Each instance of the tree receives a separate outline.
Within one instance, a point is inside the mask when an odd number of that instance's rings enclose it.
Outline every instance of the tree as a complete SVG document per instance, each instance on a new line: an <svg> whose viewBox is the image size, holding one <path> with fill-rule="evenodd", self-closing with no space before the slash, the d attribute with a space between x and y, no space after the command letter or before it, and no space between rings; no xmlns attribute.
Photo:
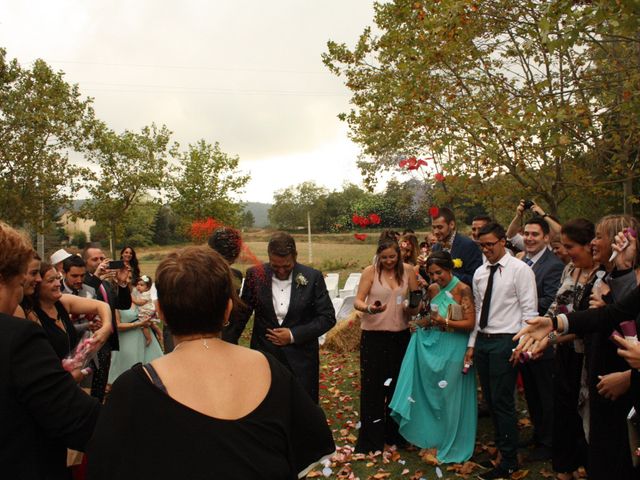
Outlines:
<svg viewBox="0 0 640 480"><path fill-rule="evenodd" d="M251 228L254 226L255 222L255 218L253 213L249 210L245 210L242 215L240 224L242 228Z"/></svg>
<svg viewBox="0 0 640 480"><path fill-rule="evenodd" d="M154 231L153 242L160 245L167 245L173 243L183 242L187 240L180 228L180 220L169 205L162 205L158 210L155 217L153 231Z"/></svg>
<svg viewBox="0 0 640 480"><path fill-rule="evenodd" d="M179 165L176 167L172 181L170 195L172 208L185 223L210 217L226 224L236 224L239 220L242 207L234 197L242 192L251 176L242 174L238 171L239 157L230 155L222 151L218 142L212 145L201 139L195 144L189 144L187 151L179 152L175 148L173 153Z"/></svg>
<svg viewBox="0 0 640 480"><path fill-rule="evenodd" d="M126 130L120 135L104 127L92 145L89 158L94 162L99 171L87 187L91 197L82 207L82 215L108 225L112 256L115 256L115 249L131 209L139 203L153 201L151 194L165 187L168 166L167 151L171 133L165 126L159 128L154 123L149 127L144 127L139 134Z"/></svg>
<svg viewBox="0 0 640 480"><path fill-rule="evenodd" d="M487 187L489 179L505 176L513 179L521 196L536 196L554 214L569 197L586 193L612 193L609 185L599 188L583 180L601 174L605 180L616 181L636 163L640 115L638 87L638 13L623 2L594 2L513 0L420 2L397 0L375 6L375 22L381 34L375 37L367 27L354 49L330 41L323 59L332 72L344 76L352 94L353 110L341 117L349 123L352 138L363 147L364 159L359 163L363 173L371 179L381 169L396 169L399 159L409 155L429 155L464 187L463 183L495 196ZM451 193L439 197L447 204L457 200Z"/></svg>
<svg viewBox="0 0 640 480"><path fill-rule="evenodd" d="M288 230L307 227L307 214L310 215L311 222L313 230L318 230L322 229L324 218L325 203L328 192L324 187L320 187L314 182L309 181L281 190L274 193L274 204L269 210L268 216L271 224L280 229Z"/></svg>
<svg viewBox="0 0 640 480"><path fill-rule="evenodd" d="M68 157L69 150L82 151L85 146L85 139L90 138L96 122L90 99L82 99L77 86L66 83L63 72L54 72L43 60L36 60L31 69L23 69L16 60L7 61L5 49L0 49L0 218L15 225L28 225L39 233L44 233L55 219L60 209L70 204L74 195L84 183L85 170L71 164Z"/></svg>

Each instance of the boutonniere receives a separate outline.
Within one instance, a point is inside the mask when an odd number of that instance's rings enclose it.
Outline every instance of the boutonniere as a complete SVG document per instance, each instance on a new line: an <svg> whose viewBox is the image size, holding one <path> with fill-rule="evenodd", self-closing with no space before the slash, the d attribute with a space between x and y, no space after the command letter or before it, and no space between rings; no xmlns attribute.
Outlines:
<svg viewBox="0 0 640 480"><path fill-rule="evenodd" d="M300 273L295 277L295 281L298 287L300 286L304 286L308 285L308 281L306 277L301 273Z"/></svg>
<svg viewBox="0 0 640 480"><path fill-rule="evenodd" d="M456 259L453 259L453 264L454 268L461 268L463 264L463 263L462 259L458 258L454 258Z"/></svg>

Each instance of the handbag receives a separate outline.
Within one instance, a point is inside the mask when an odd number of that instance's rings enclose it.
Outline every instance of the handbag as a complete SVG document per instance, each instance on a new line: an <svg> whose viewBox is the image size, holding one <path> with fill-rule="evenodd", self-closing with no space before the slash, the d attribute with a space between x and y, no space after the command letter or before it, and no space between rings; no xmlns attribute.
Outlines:
<svg viewBox="0 0 640 480"><path fill-rule="evenodd" d="M461 305L457 304L450 304L447 309L447 314L446 319L450 321L458 321L463 319L463 314Z"/></svg>

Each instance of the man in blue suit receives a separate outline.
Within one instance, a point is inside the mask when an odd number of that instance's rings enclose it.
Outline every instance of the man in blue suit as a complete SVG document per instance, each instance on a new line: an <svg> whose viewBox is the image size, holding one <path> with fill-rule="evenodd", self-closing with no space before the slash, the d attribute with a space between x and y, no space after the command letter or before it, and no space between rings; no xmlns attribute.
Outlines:
<svg viewBox="0 0 640 480"><path fill-rule="evenodd" d="M531 361L522 365L521 370L530 417L534 428L533 441L536 447L529 455L529 461L540 461L550 459L552 451L553 403L552 389L553 383L553 349L547 349L540 359ZM553 301L559 287L564 265L562 261L549 249L549 237L550 229L546 220L540 216L534 216L525 223L523 236L524 242L525 255L522 260L531 267L535 275L538 299L538 311L540 315L544 315Z"/></svg>
<svg viewBox="0 0 640 480"><path fill-rule="evenodd" d="M468 286L472 286L472 281L475 270L482 265L482 254L476 243L472 240L456 231L456 221L455 216L452 210L446 207L439 208L438 217L432 220L432 230L438 241L433 247L433 251L438 251L442 250L449 251L454 261L454 267L453 274ZM456 260L461 260L461 265L457 266Z"/></svg>

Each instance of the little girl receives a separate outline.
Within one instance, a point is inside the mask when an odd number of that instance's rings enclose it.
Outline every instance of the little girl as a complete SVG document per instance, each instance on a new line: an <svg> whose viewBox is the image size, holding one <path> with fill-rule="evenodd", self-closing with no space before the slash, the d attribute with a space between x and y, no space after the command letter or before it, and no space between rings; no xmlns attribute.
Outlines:
<svg viewBox="0 0 640 480"><path fill-rule="evenodd" d="M149 326L155 333L160 345L162 345L162 332L157 323L155 306L151 298L150 290L153 283L151 279L146 275L142 275L138 280L136 287L137 293L132 296L132 301L139 307L138 316L140 321L149 322ZM143 327L143 333L145 337L147 346L150 344L151 340L150 332L148 327Z"/></svg>

